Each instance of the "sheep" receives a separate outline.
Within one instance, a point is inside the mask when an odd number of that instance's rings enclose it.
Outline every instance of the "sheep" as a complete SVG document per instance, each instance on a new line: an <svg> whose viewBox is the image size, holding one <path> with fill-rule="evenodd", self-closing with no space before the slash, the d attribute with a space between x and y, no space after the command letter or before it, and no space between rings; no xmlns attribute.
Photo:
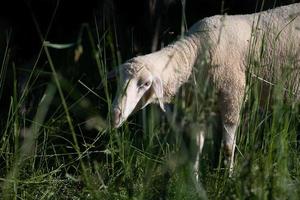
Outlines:
<svg viewBox="0 0 300 200"><path fill-rule="evenodd" d="M234 158L236 143L236 131L239 124L241 106L243 102L246 85L246 74L250 73L264 81L274 83L284 80L283 74L285 64L291 57L295 61L292 65L295 72L292 76L294 77L292 90L296 94L300 92L299 86L300 48L300 3L296 3L252 14L240 15L218 15L202 19L192 26L184 37L156 52L141 56L134 57L118 67L120 75L118 92L113 102L113 126L119 128L132 112L143 108L151 103L158 103L161 109L165 111L165 103L170 102L180 87L189 80L194 68L201 66L217 92L223 131L222 144L225 154L225 159L231 175L234 165ZM197 156L201 153L204 141L203 133L199 131L198 135L194 137L198 145ZM254 72L249 66L250 57L262 64ZM199 159L195 158L194 171L198 180ZM206 60L205 64L200 65L204 60Z"/></svg>

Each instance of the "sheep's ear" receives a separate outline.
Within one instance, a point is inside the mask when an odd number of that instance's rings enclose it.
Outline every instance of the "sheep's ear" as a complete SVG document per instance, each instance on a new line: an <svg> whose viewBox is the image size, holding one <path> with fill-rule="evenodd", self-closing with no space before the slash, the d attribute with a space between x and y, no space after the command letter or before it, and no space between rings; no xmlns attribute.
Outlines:
<svg viewBox="0 0 300 200"><path fill-rule="evenodd" d="M163 101L163 87L162 80L158 77L154 77L152 85L153 89L155 94L158 99L159 103L161 109L165 112L165 108L162 99Z"/></svg>

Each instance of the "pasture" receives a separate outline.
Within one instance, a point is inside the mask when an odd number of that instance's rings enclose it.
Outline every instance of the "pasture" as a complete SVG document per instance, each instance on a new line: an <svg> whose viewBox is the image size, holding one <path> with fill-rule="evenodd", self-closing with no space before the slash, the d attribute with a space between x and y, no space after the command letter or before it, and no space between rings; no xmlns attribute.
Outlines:
<svg viewBox="0 0 300 200"><path fill-rule="evenodd" d="M224 157L223 152L219 152L221 130L215 91L211 87L206 77L201 77L201 67L197 68L199 77L191 78L167 107L169 111L163 114L158 105L150 105L134 114L118 129L112 128L111 113L112 101L116 91L116 80L107 77L110 70L125 61L118 48L118 37L116 33L116 24L102 23L103 27L99 27L96 16L94 23L88 24L84 23L76 33L76 40L71 42L53 42L47 38L47 33L39 32L40 49L26 65L17 65L11 53L13 33L9 30L1 33L0 98L1 102L0 125L0 199L142 199L300 199L300 102L290 88L283 87L281 83L269 83L251 74L247 74L247 83L246 98L242 107L240 123L237 133L237 144L233 177L228 176L228 170L223 163ZM198 183L193 175L189 161L190 133L196 130L204 130L206 139L200 161L200 177ZM252 69L259 68L262 64L250 56L247 65ZM176 38L186 30L185 12L181 12L181 31ZM47 27L50 33L58 10L54 9L52 17ZM266 95L261 89L264 84L270 84L270 90ZM188 122L198 122L186 131L184 128ZM287 73L286 80L292 79L293 73ZM26 75L26 81L21 81L20 74ZM39 24L35 23L34 27L39 30ZM135 46L128 46L128 52ZM296 61L291 60L291 65Z"/></svg>

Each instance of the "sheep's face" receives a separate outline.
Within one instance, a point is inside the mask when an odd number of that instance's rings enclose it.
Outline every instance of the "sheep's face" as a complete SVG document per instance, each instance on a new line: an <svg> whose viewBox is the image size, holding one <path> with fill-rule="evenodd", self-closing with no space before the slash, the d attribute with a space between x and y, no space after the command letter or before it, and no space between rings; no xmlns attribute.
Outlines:
<svg viewBox="0 0 300 200"><path fill-rule="evenodd" d="M119 69L120 75L117 93L113 103L113 126L117 128L121 126L124 121L128 118L131 113L138 110L143 108L147 105L155 100L160 100L163 96L163 88L161 79L155 76L144 66L140 67L137 71L137 66L133 69L132 63L124 63ZM163 110L163 103L160 103Z"/></svg>

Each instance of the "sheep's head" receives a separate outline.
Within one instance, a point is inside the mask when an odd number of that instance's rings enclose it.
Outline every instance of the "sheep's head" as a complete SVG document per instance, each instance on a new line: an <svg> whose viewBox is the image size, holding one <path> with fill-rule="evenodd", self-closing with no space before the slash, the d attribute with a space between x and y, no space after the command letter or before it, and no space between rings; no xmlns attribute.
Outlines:
<svg viewBox="0 0 300 200"><path fill-rule="evenodd" d="M151 66L147 66L145 63L136 61L134 58L119 67L119 76L118 90L115 98L113 104L113 117L113 126L117 128L121 126L124 121L126 121L130 114L133 112L143 108L150 103L155 102L159 102L161 108L164 110L164 106L162 102L163 94L163 86L161 78L157 75L153 74L149 69L151 69Z"/></svg>

